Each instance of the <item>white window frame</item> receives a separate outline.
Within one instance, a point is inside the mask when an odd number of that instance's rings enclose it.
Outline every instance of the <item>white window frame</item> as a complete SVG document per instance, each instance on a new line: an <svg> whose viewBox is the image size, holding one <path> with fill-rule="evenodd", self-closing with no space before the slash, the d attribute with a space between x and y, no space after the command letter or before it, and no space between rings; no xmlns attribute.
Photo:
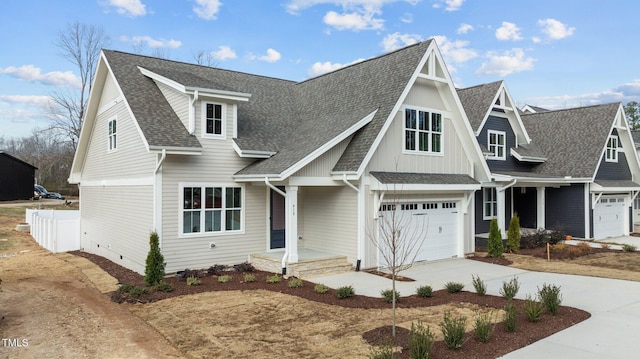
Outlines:
<svg viewBox="0 0 640 359"><path fill-rule="evenodd" d="M482 193L483 199L482 197L483 213L483 220L489 220L497 218L497 189L493 187L487 187L483 189ZM489 214L488 210L489 208Z"/></svg>
<svg viewBox="0 0 640 359"><path fill-rule="evenodd" d="M506 132L503 131L489 130L487 132L487 145L490 155L489 153L488 159L501 160L506 160ZM495 136L496 140L496 143L492 143L492 136ZM503 143L501 144L498 142L501 137L503 139ZM502 149L502 155L499 154L500 149Z"/></svg>
<svg viewBox="0 0 640 359"><path fill-rule="evenodd" d="M608 162L618 162L618 145L619 141L618 136L612 135L611 134L608 138L607 144L605 152L605 161Z"/></svg>
<svg viewBox="0 0 640 359"><path fill-rule="evenodd" d="M179 238L206 237L212 237L224 235L243 234L245 230L245 199L246 195L245 186L237 183L218 183L184 182L179 184L179 200L178 209L179 225L178 232ZM185 188L200 188L201 197L206 197L204 194L207 188L221 188L221 207L213 208L206 208L206 201L200 200L200 208L194 209L185 209ZM188 211L200 213L199 218L199 224L200 232L184 233L184 213ZM206 219L206 212L212 212L215 211L220 211L220 231L207 231L205 227ZM227 188L240 188L240 207L227 207ZM236 211L240 210L240 229L226 229L226 217L230 211Z"/></svg>
<svg viewBox="0 0 640 359"><path fill-rule="evenodd" d="M107 148L108 152L113 152L117 150L117 126L118 126L117 122L117 117L114 117L110 119L109 118L107 128L108 126L108 130ZM112 132L112 127L116 129ZM113 127L112 126L113 123Z"/></svg>
<svg viewBox="0 0 640 359"><path fill-rule="evenodd" d="M402 139L403 153L418 154L436 155L440 156L444 155L444 114L430 109L410 107L405 107L401 114L403 126ZM410 112L415 112L415 123L415 127L407 127L407 114ZM440 127L438 132L434 130L432 125L433 115L439 116ZM428 119L426 128L420 128L420 113L426 114ZM427 140L426 146L427 150L420 150L420 135L425 135ZM433 147L436 136L439 140L439 151L433 151ZM411 141L413 146L409 147L409 133L413 134Z"/></svg>
<svg viewBox="0 0 640 359"><path fill-rule="evenodd" d="M227 111L226 104L222 102L208 101L202 101L201 114L202 137L205 138L222 139L226 139L226 129L227 125L226 112ZM221 119L220 117L221 125L221 134L209 133L207 131L207 105L221 106ZM215 123L214 128L215 130Z"/></svg>

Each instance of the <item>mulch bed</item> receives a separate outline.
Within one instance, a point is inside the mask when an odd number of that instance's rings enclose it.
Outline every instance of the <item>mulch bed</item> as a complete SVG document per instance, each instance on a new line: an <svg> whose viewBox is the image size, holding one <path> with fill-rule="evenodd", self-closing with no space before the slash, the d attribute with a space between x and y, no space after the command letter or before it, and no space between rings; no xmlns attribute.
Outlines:
<svg viewBox="0 0 640 359"><path fill-rule="evenodd" d="M212 291L247 290L268 290L293 295L313 301L338 306L353 308L390 309L391 305L380 298L357 295L344 299L338 299L334 289L329 289L327 293L321 294L314 291L314 283L303 280L303 286L298 288L290 288L285 278L279 283L267 283L266 279L275 274L261 271L250 272L255 276L255 281L246 283L242 281L245 272L227 271L233 278L231 282L219 283L216 275L209 275L203 272L200 277L201 284L196 286L188 286L185 281L177 277L169 277L164 280L174 288L171 292L153 292L134 298L120 292L112 292L111 297L114 302L147 303L179 296ZM539 323L530 323L523 311L524 300L514 300L519 312L517 331L513 333L505 332L502 323L496 324L491 338L486 344L476 340L473 333L467 333L467 338L462 348L454 350L448 349L442 341L433 343L432 358L496 358L546 337L589 318L590 314L584 311L569 307L561 307L556 317L544 313ZM454 303L473 303L482 307L502 309L508 301L501 297L488 295L482 296L469 292L449 293L445 290L436 290L431 298L422 298L415 295L400 297L397 304L398 308L426 307ZM121 285L125 283L145 287L143 276L99 256L80 251L69 252L89 259L118 280ZM363 338L372 345L383 344L387 338L391 337L391 326L384 326L363 334ZM408 330L397 327L396 343L406 349L406 340L408 336ZM404 349L400 358L408 357L408 351ZM473 259L481 260L486 257L479 256ZM439 331L439 328L431 328L432 331ZM475 319L468 317L468 322Z"/></svg>

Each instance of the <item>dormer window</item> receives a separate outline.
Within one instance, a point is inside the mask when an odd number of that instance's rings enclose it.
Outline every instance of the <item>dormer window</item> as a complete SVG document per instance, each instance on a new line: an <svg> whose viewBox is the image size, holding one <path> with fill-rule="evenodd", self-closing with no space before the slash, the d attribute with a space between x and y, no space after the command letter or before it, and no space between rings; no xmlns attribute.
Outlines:
<svg viewBox="0 0 640 359"><path fill-rule="evenodd" d="M613 135L610 135L607 142L606 152L606 156L605 158L606 162L618 162L618 137Z"/></svg>
<svg viewBox="0 0 640 359"><path fill-rule="evenodd" d="M203 137L218 138L225 138L225 105L221 103L205 102L202 109L203 117Z"/></svg>
<svg viewBox="0 0 640 359"><path fill-rule="evenodd" d="M495 159L506 160L506 134L504 131L500 131L488 130L488 141L489 159Z"/></svg>

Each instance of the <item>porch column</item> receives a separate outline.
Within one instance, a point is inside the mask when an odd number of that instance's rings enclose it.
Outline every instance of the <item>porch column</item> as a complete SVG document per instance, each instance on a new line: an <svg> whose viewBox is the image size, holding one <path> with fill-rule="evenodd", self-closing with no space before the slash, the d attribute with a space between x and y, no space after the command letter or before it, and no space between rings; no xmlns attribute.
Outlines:
<svg viewBox="0 0 640 359"><path fill-rule="evenodd" d="M297 217L298 209L298 186L286 186L286 192L287 194L285 204L286 213L285 218L286 227L285 234L285 244L288 255L288 262L293 263L298 263L298 236L297 227L298 221Z"/></svg>
<svg viewBox="0 0 640 359"><path fill-rule="evenodd" d="M536 205L537 211L536 223L537 229L542 228L546 228L545 218L546 214L545 205L546 207L545 187L536 187L536 195L537 201Z"/></svg>
<svg viewBox="0 0 640 359"><path fill-rule="evenodd" d="M506 202L505 189L498 188L496 191L497 199L497 223L500 230L503 239L506 238L505 218L506 216Z"/></svg>

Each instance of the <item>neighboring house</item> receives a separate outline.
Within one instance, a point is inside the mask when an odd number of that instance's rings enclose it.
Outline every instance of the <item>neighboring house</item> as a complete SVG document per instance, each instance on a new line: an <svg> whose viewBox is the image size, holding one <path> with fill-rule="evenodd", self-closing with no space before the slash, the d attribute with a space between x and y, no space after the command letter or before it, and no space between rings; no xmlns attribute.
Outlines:
<svg viewBox="0 0 640 359"><path fill-rule="evenodd" d="M522 114L517 109L504 83L501 81L458 90L459 95L492 174L492 182L483 184L483 189L476 194L476 233L488 233L490 219L496 218L504 234L513 213L519 213L521 228L561 228L569 234L581 238L603 238L628 234L633 231L632 202L640 190L640 167L622 105L617 103L553 111L537 108Z"/></svg>
<svg viewBox="0 0 640 359"><path fill-rule="evenodd" d="M635 196L633 204L633 222L640 225L640 196ZM630 131L633 139L636 151L636 152L640 158L640 130L636 129Z"/></svg>
<svg viewBox="0 0 640 359"><path fill-rule="evenodd" d="M295 82L107 50L101 55L69 181L80 186L81 240L83 249L143 273L150 231L158 232L168 272L246 261L252 253L280 252L283 267L299 261L300 253L306 250L346 256L357 269L384 266L375 244L379 221L394 208L408 218L407 229L427 229L417 260L432 260L474 253L474 194L482 182L490 182L490 174L434 40L429 40L301 82Z"/></svg>
<svg viewBox="0 0 640 359"><path fill-rule="evenodd" d="M35 171L38 168L30 164L10 155L4 151L0 151L0 201L15 200L26 200L34 197Z"/></svg>

